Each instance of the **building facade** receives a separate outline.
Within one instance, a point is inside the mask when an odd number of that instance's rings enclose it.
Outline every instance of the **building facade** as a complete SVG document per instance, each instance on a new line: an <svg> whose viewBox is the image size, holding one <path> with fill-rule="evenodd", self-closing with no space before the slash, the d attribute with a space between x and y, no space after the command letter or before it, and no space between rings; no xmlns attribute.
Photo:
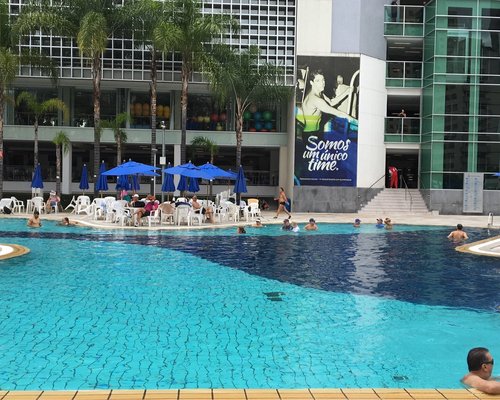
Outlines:
<svg viewBox="0 0 500 400"><path fill-rule="evenodd" d="M420 189L429 209L445 213L500 213L500 179L492 175L500 170L500 2L491 0L401 0L395 7L387 0L213 0L201 2L204 14L228 12L240 22L240 33L229 35L228 42L241 50L255 44L261 48L263 60L283 65L288 83L296 88L295 98L288 103L269 107L254 106L244 119L243 163L249 180L249 195L272 197L280 186L285 187L296 211L355 212L388 184L388 166L395 166L399 171L401 186ZM44 36L40 33L22 42L22 47L39 46L59 62L61 77L57 88L36 68L22 68L11 92L14 96L24 90L34 90L40 99L59 97L69 105L70 115L48 114L40 131L40 159L49 189L55 180L55 150L51 141L56 132L64 130L71 139L71 149L63 158L63 193L77 193L82 164L93 165L92 99L90 69L71 39ZM128 112L131 118L127 128L128 139L123 158L149 163L151 136L149 110L149 53L135 44L133 37L112 37L103 58L102 119L111 119L121 112ZM226 168L235 168L234 106L216 106L202 74L195 73L190 84L188 143L196 136L207 136L221 147L215 163ZM178 164L180 160L180 60L170 54L165 56L159 72L158 123L158 155L164 154L168 162ZM10 105L6 110L4 191L28 191L33 159L32 151L33 131L28 110ZM116 165L116 145L111 131L105 130L102 139L102 158L110 167ZM188 148L188 156L196 165L208 160L208 154ZM10 11L13 16L22 11L23 0L9 0ZM475 199L475 207L466 209L467 195ZM468 184L474 178L474 189Z"/></svg>

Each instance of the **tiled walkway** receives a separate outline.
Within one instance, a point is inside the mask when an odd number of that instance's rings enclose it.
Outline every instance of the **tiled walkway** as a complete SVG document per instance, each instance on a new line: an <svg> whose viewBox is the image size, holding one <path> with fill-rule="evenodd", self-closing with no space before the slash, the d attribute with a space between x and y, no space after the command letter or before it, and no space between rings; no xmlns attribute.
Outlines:
<svg viewBox="0 0 500 400"><path fill-rule="evenodd" d="M449 390L441 389L329 389L276 390L242 389L237 390L229 389L183 389L181 390L120 390L46 391L0 391L0 400L337 400L341 399L352 400L442 400L446 399L453 400L500 399L500 395L495 396L487 395L473 389L468 390L464 389Z"/></svg>

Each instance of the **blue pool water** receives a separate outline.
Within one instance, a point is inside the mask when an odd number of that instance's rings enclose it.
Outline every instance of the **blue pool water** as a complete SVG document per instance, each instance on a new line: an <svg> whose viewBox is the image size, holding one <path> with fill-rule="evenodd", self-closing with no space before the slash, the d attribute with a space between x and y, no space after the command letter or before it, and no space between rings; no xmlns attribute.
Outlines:
<svg viewBox="0 0 500 400"><path fill-rule="evenodd" d="M31 248L29 255L0 262L0 390L123 388L366 387L460 387L459 380L466 370L465 354L473 346L488 346L494 355L499 353L500 314L494 307L500 303L500 264L497 259L458 253L446 238L449 228L397 226L390 232L365 225L358 231L348 225L322 225L319 232L282 233L277 226L248 230L248 235L235 235L234 229L161 233L123 231L109 232L77 227L59 227L49 221L39 230L25 228L25 221L1 219L0 224L0 243L17 243ZM473 240L485 239L490 233L484 229L467 230Z"/></svg>

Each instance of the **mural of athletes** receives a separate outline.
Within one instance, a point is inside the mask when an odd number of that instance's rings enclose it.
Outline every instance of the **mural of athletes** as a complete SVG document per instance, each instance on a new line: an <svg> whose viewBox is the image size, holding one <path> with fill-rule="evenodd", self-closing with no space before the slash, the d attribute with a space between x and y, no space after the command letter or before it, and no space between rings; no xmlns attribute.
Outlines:
<svg viewBox="0 0 500 400"><path fill-rule="evenodd" d="M356 186L358 133L359 58L351 57L330 57L298 56L298 71L296 91L296 130L295 163L295 185L334 186Z"/></svg>

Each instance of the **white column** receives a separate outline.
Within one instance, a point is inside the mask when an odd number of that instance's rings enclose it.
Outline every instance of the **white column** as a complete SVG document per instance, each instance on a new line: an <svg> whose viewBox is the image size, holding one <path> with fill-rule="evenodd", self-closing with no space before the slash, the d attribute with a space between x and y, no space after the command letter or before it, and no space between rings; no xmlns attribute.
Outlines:
<svg viewBox="0 0 500 400"><path fill-rule="evenodd" d="M71 186L72 166L72 147L71 142L68 146L67 152L62 151L62 166L61 171L62 169L61 190L62 194L72 194Z"/></svg>

